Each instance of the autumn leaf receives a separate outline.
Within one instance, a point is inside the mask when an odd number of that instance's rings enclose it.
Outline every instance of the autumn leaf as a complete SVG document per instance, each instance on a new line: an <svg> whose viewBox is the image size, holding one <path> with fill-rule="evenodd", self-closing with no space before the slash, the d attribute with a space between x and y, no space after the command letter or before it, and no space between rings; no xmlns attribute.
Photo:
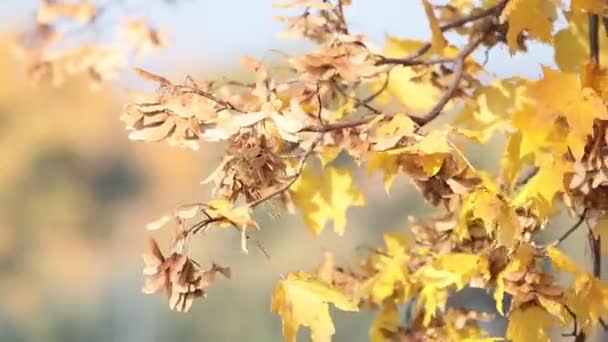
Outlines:
<svg viewBox="0 0 608 342"><path fill-rule="evenodd" d="M293 195L294 203L299 207L303 214L306 225L314 235L319 235L323 230L326 224L332 220L334 223L334 231L343 236L346 225L346 216L348 208L352 206L362 206L367 203L364 196L355 183L350 169L342 168L328 167L324 168L324 172L320 175L316 174L309 168L305 169L301 176L290 189Z"/></svg>
<svg viewBox="0 0 608 342"><path fill-rule="evenodd" d="M288 342L295 342L298 330L302 326L310 328L312 341L329 341L335 330L329 311L329 303L333 304L337 308L343 311L358 311L357 304L343 294L329 285L318 280L305 272L290 273L287 278L280 281L273 291L271 308L272 312L281 316L283 327L283 335Z"/></svg>
<svg viewBox="0 0 608 342"><path fill-rule="evenodd" d="M514 342L521 342L536 341L541 342L550 340L547 330L557 325L556 319L549 313L542 308L537 306L533 306L523 309L517 308L509 313L509 324L508 324L506 337Z"/></svg>
<svg viewBox="0 0 608 342"><path fill-rule="evenodd" d="M423 0L423 4L426 15L428 19L432 35L432 40L431 47L436 51L442 51L448 45L447 41L443 35L436 17L434 13L431 5L428 0Z"/></svg>
<svg viewBox="0 0 608 342"><path fill-rule="evenodd" d="M551 34L553 26L553 21L556 16L556 1L534 0L514 0L508 2L503 11L500 18L502 22L508 21L509 27L507 34L507 40L509 48L512 53L521 49L517 37L525 31L531 37L543 42L548 43L552 40Z"/></svg>
<svg viewBox="0 0 608 342"><path fill-rule="evenodd" d="M576 316L581 329L587 333L597 324L601 316L608 314L608 287L604 283L587 272L582 270L562 252L556 248L550 248L547 253L553 264L558 270L573 274L574 280L571 290L566 293L566 303Z"/></svg>
<svg viewBox="0 0 608 342"><path fill-rule="evenodd" d="M559 115L565 117L571 130L581 140L592 133L593 123L596 118L601 119L608 119L608 111L602 101L594 90L589 88L582 88L577 75L569 73L562 73L547 67L543 67L543 77L541 80L528 82L524 95L527 101L532 104L539 112L534 120L539 123L542 119L545 123L555 121Z"/></svg>
<svg viewBox="0 0 608 342"><path fill-rule="evenodd" d="M391 71L387 86L388 92L393 96L408 109L415 113L423 113L432 108L442 95L442 91L430 82L416 79L419 75L412 67L407 67L397 66ZM388 36L384 50L384 54L388 57L402 57L407 55L416 51L418 44L414 41L404 41ZM379 87L386 81L382 78L378 83ZM448 104L446 111L450 108Z"/></svg>
<svg viewBox="0 0 608 342"><path fill-rule="evenodd" d="M381 253L375 254L370 258L371 266L378 272L372 277L371 277L364 283L358 296L360 298L368 298L373 302L379 305L387 298L394 294L395 286L400 286L404 289L401 301L407 300L411 295L410 291L411 281L408 273L404 266L408 258L407 251L407 242L401 236L394 234L385 234L384 238L386 246L386 253Z"/></svg>
<svg viewBox="0 0 608 342"><path fill-rule="evenodd" d="M479 277L489 279L488 266L488 261L486 257L478 255L461 253L448 253L441 256L431 264L420 269L415 275L416 279L422 284L422 289L418 303L418 308L424 307L424 326L428 325L435 314L436 310L444 310L448 295L448 291L452 286L456 291L460 290L474 278Z"/></svg>
<svg viewBox="0 0 608 342"><path fill-rule="evenodd" d="M601 14L607 3L603 0L572 0L571 7L573 11L580 11L584 12L589 13Z"/></svg>
<svg viewBox="0 0 608 342"><path fill-rule="evenodd" d="M574 10L574 12L565 12L568 26L560 30L554 37L554 52L555 60L560 69L565 72L581 72L584 64L588 61L589 41L588 14ZM604 44L600 44L600 60L604 60L608 59L608 47Z"/></svg>
<svg viewBox="0 0 608 342"><path fill-rule="evenodd" d="M397 310L397 306L392 302L389 301L383 305L372 325L369 332L371 342L382 342L386 341L386 336L387 332L396 332L399 326L400 321L399 314Z"/></svg>

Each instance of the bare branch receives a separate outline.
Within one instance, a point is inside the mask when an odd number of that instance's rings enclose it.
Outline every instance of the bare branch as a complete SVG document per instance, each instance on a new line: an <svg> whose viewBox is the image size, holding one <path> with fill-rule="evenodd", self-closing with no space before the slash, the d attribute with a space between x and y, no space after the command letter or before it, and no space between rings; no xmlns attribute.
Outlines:
<svg viewBox="0 0 608 342"><path fill-rule="evenodd" d="M588 210L589 209L585 208L574 225L569 228L564 234L557 239L543 247L544 251L545 250L549 248L555 247L562 243L565 240L575 231L579 228L584 221L585 221Z"/></svg>

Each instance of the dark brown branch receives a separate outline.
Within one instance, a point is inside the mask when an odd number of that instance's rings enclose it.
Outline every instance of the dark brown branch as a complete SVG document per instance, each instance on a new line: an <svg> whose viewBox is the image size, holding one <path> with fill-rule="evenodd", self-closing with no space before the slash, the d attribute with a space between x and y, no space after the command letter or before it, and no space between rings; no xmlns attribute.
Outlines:
<svg viewBox="0 0 608 342"><path fill-rule="evenodd" d="M574 225L569 228L564 234L557 239L550 243L546 245L543 249L547 249L552 247L556 247L569 237L572 233L578 229L584 221L585 221L588 209L586 208L585 208Z"/></svg>
<svg viewBox="0 0 608 342"><path fill-rule="evenodd" d="M366 98L360 101L360 103L364 104L368 104L371 102L383 93L387 88L389 84L390 76L390 69L386 74L385 82L383 84L380 89L379 89L375 92Z"/></svg>
<svg viewBox="0 0 608 342"><path fill-rule="evenodd" d="M567 337L573 337L577 335L578 329L578 323L576 315L566 304L565 306L564 306L567 312L569 313L573 320L573 329L571 333L562 333L562 336Z"/></svg>
<svg viewBox="0 0 608 342"><path fill-rule="evenodd" d="M599 16L596 14L588 14L589 30L589 35L590 55L590 59L595 65L599 65L600 61L599 60Z"/></svg>
<svg viewBox="0 0 608 342"><path fill-rule="evenodd" d="M482 42L488 32L483 32L469 42L456 58L456 63L454 69L453 79L448 88L442 97L430 111L426 114L424 116L412 119L421 126L425 125L436 118L443 110L445 106L454 96L459 87L462 78L464 73L465 60Z"/></svg>
<svg viewBox="0 0 608 342"><path fill-rule="evenodd" d="M441 58L429 61L416 60L426 53L431 47L431 43L427 42L418 50L410 55L399 58L395 58L383 56L379 56L380 59L378 64L396 64L404 66L437 64L455 61L451 59L441 59ZM490 17L495 17L499 16L508 1L509 0L502 0L496 5L478 13L471 13L471 14L440 26L441 31L444 32L448 30L464 26L468 23Z"/></svg>
<svg viewBox="0 0 608 342"><path fill-rule="evenodd" d="M409 116L413 121L420 126L424 126L436 118L443 110L449 101L453 98L457 91L464 74L465 59L482 43L486 33L482 33L468 43L459 54L453 59L456 63L454 69L453 78L446 91L443 95L431 110L422 116ZM302 128L299 132L326 132L335 130L351 128L366 124L377 117L377 115L370 115L357 119L318 126L313 125ZM379 115L378 109L370 108L360 101L356 105L360 105ZM396 114L386 114L386 118L390 118Z"/></svg>
<svg viewBox="0 0 608 342"><path fill-rule="evenodd" d="M478 13L472 13L469 15L462 18L457 19L449 23L440 26L441 31L445 31L463 26L470 22L476 21L490 16L498 16L502 11L508 0L503 0L496 5L492 7L482 11Z"/></svg>

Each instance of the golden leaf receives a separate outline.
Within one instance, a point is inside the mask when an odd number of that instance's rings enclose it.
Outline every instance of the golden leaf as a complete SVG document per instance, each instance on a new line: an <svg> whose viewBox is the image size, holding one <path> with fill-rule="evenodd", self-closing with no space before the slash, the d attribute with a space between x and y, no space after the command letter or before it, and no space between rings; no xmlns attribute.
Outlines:
<svg viewBox="0 0 608 342"><path fill-rule="evenodd" d="M295 342L298 330L302 326L310 328L312 341L329 341L335 330L329 311L329 303L333 304L337 308L344 311L358 311L357 303L354 302L345 295L327 284L316 279L310 275L302 272L288 274L287 279L281 280L273 291L271 307L272 312L281 316L283 327L283 335L288 342Z"/></svg>
<svg viewBox="0 0 608 342"><path fill-rule="evenodd" d="M503 11L500 18L502 22L508 21L509 25L507 36L507 40L511 53L520 49L518 41L518 37L522 32L526 31L530 37L547 43L551 41L552 37L551 35L553 26L553 21L556 15L556 1L552 0L513 0L508 2Z"/></svg>
<svg viewBox="0 0 608 342"><path fill-rule="evenodd" d="M537 306L533 306L524 309L516 308L509 315L509 324L507 328L507 332L506 337L514 342L527 342L531 341L540 342L546 341L549 342L550 340L547 330L555 326L556 325L555 318L549 313L542 308Z"/></svg>
<svg viewBox="0 0 608 342"><path fill-rule="evenodd" d="M431 45L433 50L438 51L442 51L446 48L448 43L443 34L440 28L439 24L435 15L432 7L428 0L423 0L423 4L426 15L428 19L432 35Z"/></svg>
<svg viewBox="0 0 608 342"><path fill-rule="evenodd" d="M346 214L349 207L354 206L362 206L366 204L365 197L356 185L353 179L351 170L346 168L337 168L329 166L324 169L322 174L318 175L308 168L305 168L301 176L290 189L293 195L294 202L300 209L303 213L304 219L307 226L314 235L319 235L323 230L327 222L334 221L334 230L338 235L343 235L346 224Z"/></svg>

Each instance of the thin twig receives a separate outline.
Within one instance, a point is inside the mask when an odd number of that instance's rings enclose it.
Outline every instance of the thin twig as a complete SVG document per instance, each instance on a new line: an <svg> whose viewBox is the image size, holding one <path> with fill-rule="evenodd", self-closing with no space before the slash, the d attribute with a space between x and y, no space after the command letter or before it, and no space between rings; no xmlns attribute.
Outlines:
<svg viewBox="0 0 608 342"><path fill-rule="evenodd" d="M581 224L585 221L588 208L585 208L574 225L569 228L564 234L557 239L547 245L543 248L546 249L557 246L560 244L569 237L572 233L578 229Z"/></svg>
<svg viewBox="0 0 608 342"><path fill-rule="evenodd" d="M508 1L509 0L502 0L496 5L488 9L478 13L471 13L471 14L440 26L440 30L443 32L452 29L466 25L467 23L490 17L494 17L499 16ZM428 61L425 61L416 60L431 49L431 43L427 41L420 49L409 55L399 58L394 58L383 56L379 56L380 59L378 64L397 64L407 66L425 64L433 64L449 62L449 60L439 59Z"/></svg>
<svg viewBox="0 0 608 342"><path fill-rule="evenodd" d="M383 93L387 88L389 84L390 76L390 70L386 73L386 77L384 82L382 86L377 91L370 95L366 98L360 101L360 103L365 104L367 104L371 102Z"/></svg>
<svg viewBox="0 0 608 342"><path fill-rule="evenodd" d="M578 329L578 323L576 315L566 304L565 306L564 306L567 312L569 313L573 320L573 329L571 333L562 333L562 336L565 337L572 337L577 335Z"/></svg>
<svg viewBox="0 0 608 342"><path fill-rule="evenodd" d="M488 32L483 32L469 42L456 58L456 63L454 70L453 79L443 96L429 112L423 116L415 119L414 121L421 126L425 125L436 118L443 110L445 106L454 96L459 87L464 71L465 60L481 43Z"/></svg>
<svg viewBox="0 0 608 342"><path fill-rule="evenodd" d="M516 182L515 187L516 188L518 188L525 185L539 172L540 168L536 167L534 167L534 168L524 175Z"/></svg>

